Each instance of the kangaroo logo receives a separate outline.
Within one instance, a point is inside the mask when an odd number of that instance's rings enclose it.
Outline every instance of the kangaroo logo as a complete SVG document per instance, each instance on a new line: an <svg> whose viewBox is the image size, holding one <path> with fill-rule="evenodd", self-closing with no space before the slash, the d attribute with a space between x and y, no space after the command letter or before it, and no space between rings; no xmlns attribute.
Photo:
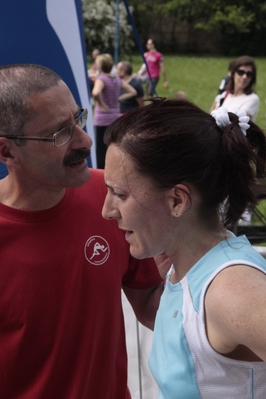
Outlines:
<svg viewBox="0 0 266 399"><path fill-rule="evenodd" d="M96 266L101 265L106 262L109 257L110 253L110 249L109 245L105 239L103 237L99 236L93 236L88 239L85 245L84 252L87 261Z"/></svg>

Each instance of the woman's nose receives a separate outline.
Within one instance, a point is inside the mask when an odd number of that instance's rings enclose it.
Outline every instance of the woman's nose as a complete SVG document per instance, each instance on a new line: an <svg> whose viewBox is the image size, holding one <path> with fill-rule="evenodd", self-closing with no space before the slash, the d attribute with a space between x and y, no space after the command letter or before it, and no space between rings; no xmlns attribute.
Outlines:
<svg viewBox="0 0 266 399"><path fill-rule="evenodd" d="M119 213L117 209L112 205L112 201L109 198L109 194L107 193L102 210L102 214L103 218L109 220L116 219L119 217Z"/></svg>

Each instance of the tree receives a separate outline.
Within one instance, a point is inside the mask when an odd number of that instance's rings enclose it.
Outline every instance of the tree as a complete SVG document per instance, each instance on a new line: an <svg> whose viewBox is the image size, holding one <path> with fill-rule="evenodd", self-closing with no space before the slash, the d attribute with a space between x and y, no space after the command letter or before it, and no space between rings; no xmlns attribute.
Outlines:
<svg viewBox="0 0 266 399"><path fill-rule="evenodd" d="M102 52L107 52L113 54L115 45L116 17L116 1L92 0L83 0L83 12L84 28L87 50L90 54L93 48L97 48ZM132 38L132 29L128 21L126 10L123 1L120 0L119 9L119 50L122 55L130 53L134 46L134 42Z"/></svg>
<svg viewBox="0 0 266 399"><path fill-rule="evenodd" d="M144 41L148 36L158 33L156 36L161 38L161 45L169 49L173 48L173 44L176 37L178 37L177 28L180 22L186 23L189 34L188 37L187 49L193 48L194 43L197 44L199 33L204 32L209 35L208 39L217 53L228 55L242 54L259 55L266 55L266 47L264 43L264 39L266 34L266 5L265 0L156 0L156 2L151 0L128 0L134 7L134 16L140 35ZM170 37L164 33L171 27L173 31Z"/></svg>
<svg viewBox="0 0 266 399"><path fill-rule="evenodd" d="M266 55L264 41L260 40L266 35L266 5L264 0L217 0L211 3L205 0L200 0L195 3L198 5L198 21L195 26L206 31L215 36L218 46L223 54L228 55L239 54L262 55Z"/></svg>

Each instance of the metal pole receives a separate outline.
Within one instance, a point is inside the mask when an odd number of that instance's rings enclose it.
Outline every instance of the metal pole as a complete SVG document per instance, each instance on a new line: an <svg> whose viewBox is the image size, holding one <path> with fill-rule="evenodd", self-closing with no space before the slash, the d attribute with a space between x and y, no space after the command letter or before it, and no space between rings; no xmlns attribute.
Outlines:
<svg viewBox="0 0 266 399"><path fill-rule="evenodd" d="M114 55L114 63L116 66L118 62L119 52L119 17L119 11L120 13L119 4L119 0L116 0L116 21L115 38Z"/></svg>
<svg viewBox="0 0 266 399"><path fill-rule="evenodd" d="M140 340L139 327L139 323L137 319L136 320L136 325L137 339L138 357L138 363L139 381L139 385L140 399L143 399L142 390L142 381L141 364L141 355Z"/></svg>
<svg viewBox="0 0 266 399"><path fill-rule="evenodd" d="M143 63L145 63L148 75L155 95L158 96L155 86L155 85L151 76L149 68L146 61L140 40L136 28L131 12L130 12L127 0L124 0L124 2L129 20L133 29L133 30L138 47L143 60Z"/></svg>

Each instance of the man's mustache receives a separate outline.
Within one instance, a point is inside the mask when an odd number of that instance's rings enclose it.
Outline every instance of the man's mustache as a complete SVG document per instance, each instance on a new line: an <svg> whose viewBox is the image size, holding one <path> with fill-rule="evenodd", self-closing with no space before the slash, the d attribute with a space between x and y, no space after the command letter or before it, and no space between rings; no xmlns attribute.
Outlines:
<svg viewBox="0 0 266 399"><path fill-rule="evenodd" d="M73 151L64 158L64 165L67 166L78 163L82 161L86 158L91 155L91 153L90 149L86 150L87 149L79 149L74 151Z"/></svg>

